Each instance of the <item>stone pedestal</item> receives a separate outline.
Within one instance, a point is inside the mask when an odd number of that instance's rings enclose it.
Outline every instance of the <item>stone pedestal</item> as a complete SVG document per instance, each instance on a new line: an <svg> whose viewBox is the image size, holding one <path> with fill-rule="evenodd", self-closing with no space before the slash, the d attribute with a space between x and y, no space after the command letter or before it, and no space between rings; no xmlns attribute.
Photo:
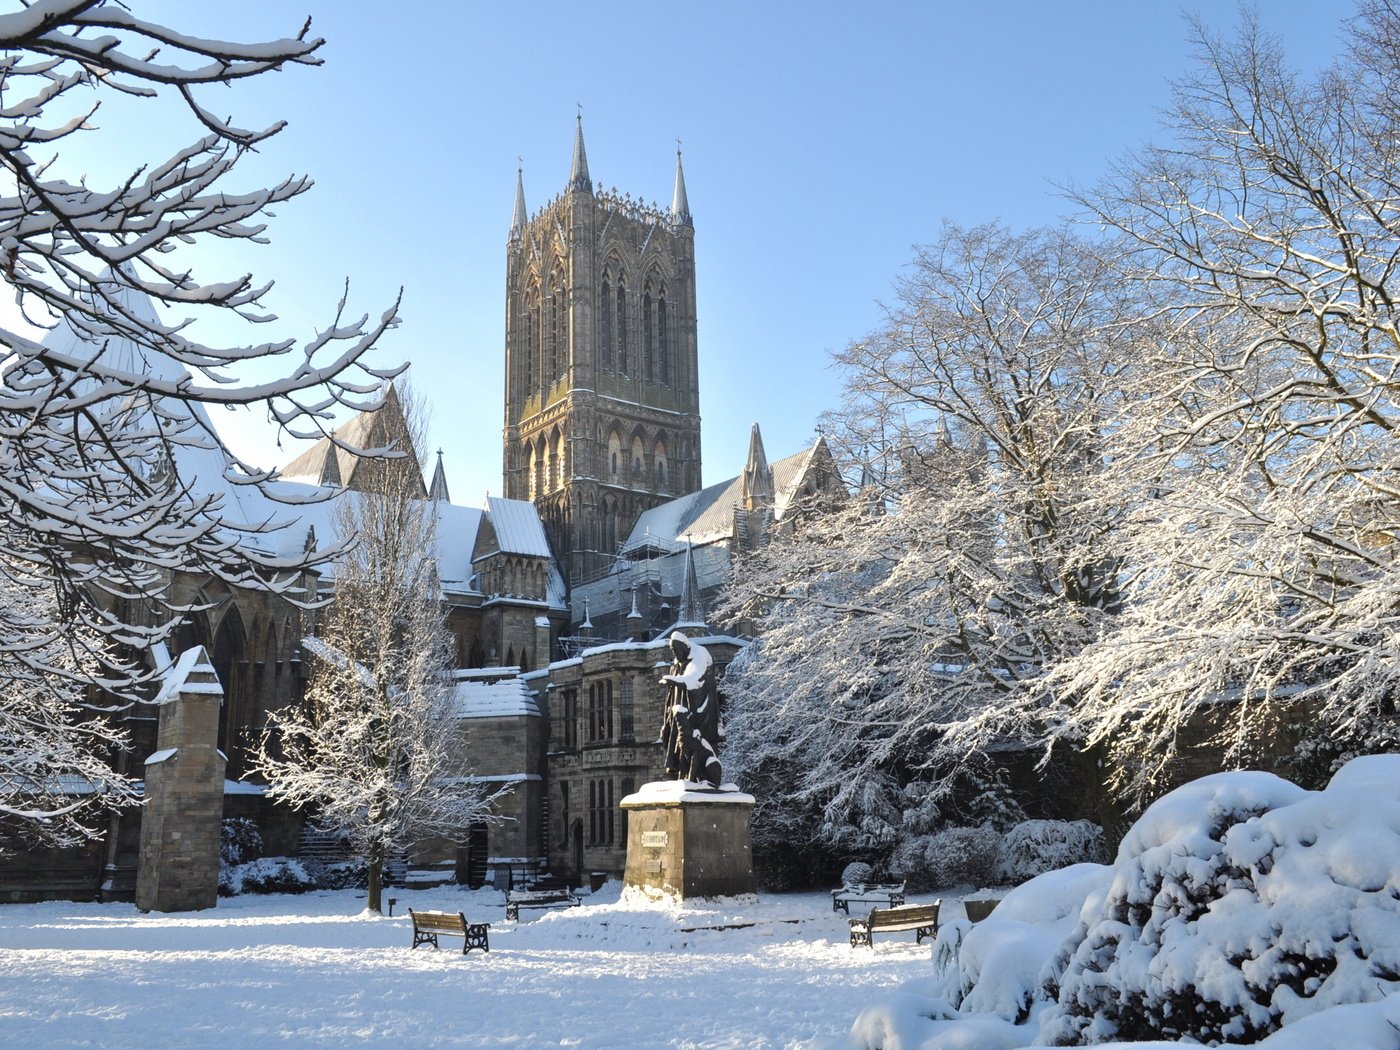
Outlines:
<svg viewBox="0 0 1400 1050"><path fill-rule="evenodd" d="M624 886L639 888L652 897L701 898L751 895L755 892L750 835L750 817L756 799L728 784L716 791L702 785L679 781L649 783L620 802L628 821L627 857Z"/></svg>
<svg viewBox="0 0 1400 1050"><path fill-rule="evenodd" d="M154 702L159 705L157 751L145 763L145 804L142 819L135 903L140 910L170 912L210 908L216 906L226 758L216 747L222 691L202 646L183 653Z"/></svg>

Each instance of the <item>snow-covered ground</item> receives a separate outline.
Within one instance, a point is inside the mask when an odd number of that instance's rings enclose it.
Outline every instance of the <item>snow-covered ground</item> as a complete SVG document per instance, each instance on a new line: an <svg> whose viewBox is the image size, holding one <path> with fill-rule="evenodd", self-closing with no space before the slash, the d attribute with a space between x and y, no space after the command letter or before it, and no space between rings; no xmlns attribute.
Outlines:
<svg viewBox="0 0 1400 1050"><path fill-rule="evenodd" d="M578 907L505 920L501 893L450 888L398 893L399 907L458 911L491 924L491 954L411 948L409 918L365 917L357 891L231 898L205 913L143 916L130 905L52 903L0 907L0 1047L456 1046L518 1048L822 1048L826 1050L1004 1050L1074 1044L1146 1050L1182 1044L1253 1044L1264 1050L1400 1050L1400 754L1353 759L1323 791L1309 792L1268 773L1223 773L1188 784L1155 802L1128 832L1112 865L1080 864L1038 876L1006 894L989 918L970 926L956 897L946 894L940 933L930 952L908 933L877 936L874 949L849 947L846 917L832 913L829 894L764 895L752 902L652 904L611 884Z"/></svg>
<svg viewBox="0 0 1400 1050"><path fill-rule="evenodd" d="M141 914L130 904L50 903L0 906L0 1047L327 1047L412 1046L628 1048L787 1048L846 1033L863 1007L883 992L930 973L930 946L916 947L912 932L877 937L875 949L849 947L846 917L832 913L829 894L761 895L757 902L683 907L622 902L616 881L576 908L523 912L519 922L505 921L502 893L449 888L398 892L394 918L363 917L363 891L235 897L204 913ZM469 921L490 921L491 952L462 955L459 948L412 949L408 907L466 912ZM708 929L736 923L754 923L744 928Z"/></svg>

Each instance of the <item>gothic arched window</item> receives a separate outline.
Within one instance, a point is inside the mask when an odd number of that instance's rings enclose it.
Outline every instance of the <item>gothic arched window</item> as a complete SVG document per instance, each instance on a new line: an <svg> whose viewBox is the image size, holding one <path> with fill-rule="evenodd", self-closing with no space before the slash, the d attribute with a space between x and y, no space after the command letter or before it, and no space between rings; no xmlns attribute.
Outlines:
<svg viewBox="0 0 1400 1050"><path fill-rule="evenodd" d="M601 317L600 332L601 336L600 355L601 366L605 369L612 370L612 344L613 336L612 291L609 279L605 274L601 288Z"/></svg>
<svg viewBox="0 0 1400 1050"><path fill-rule="evenodd" d="M616 294L616 342L618 365L618 371L623 374L629 374L628 357L626 294L625 284L619 279Z"/></svg>
<svg viewBox="0 0 1400 1050"><path fill-rule="evenodd" d="M664 444L658 441L653 450L653 487L658 490L664 489L666 485L667 473L667 452Z"/></svg>
<svg viewBox="0 0 1400 1050"><path fill-rule="evenodd" d="M601 540L600 547L605 553L610 553L616 550L617 544L617 508L616 501L609 497L604 499L601 508Z"/></svg>
<svg viewBox="0 0 1400 1050"><path fill-rule="evenodd" d="M621 442L619 434L614 431L609 434L608 444L609 466L609 479L616 484L620 477Z"/></svg>
<svg viewBox="0 0 1400 1050"><path fill-rule="evenodd" d="M642 302L643 373L645 379L651 382L654 378L654 362L655 346L653 322L653 299L649 280L644 287Z"/></svg>
<svg viewBox="0 0 1400 1050"><path fill-rule="evenodd" d="M659 361L659 381L663 384L670 385L670 362L671 354L670 335L668 321L668 307L665 287L663 284L656 307L657 315L657 338Z"/></svg>
<svg viewBox="0 0 1400 1050"><path fill-rule="evenodd" d="M527 294L525 310L524 383L527 393L535 388L537 374L536 365L539 352L540 324L540 298L538 287L532 287Z"/></svg>
<svg viewBox="0 0 1400 1050"><path fill-rule="evenodd" d="M548 371L546 381L555 381L561 376L563 359L566 352L566 305L564 284L562 276L556 269L551 278L551 289L549 299Z"/></svg>

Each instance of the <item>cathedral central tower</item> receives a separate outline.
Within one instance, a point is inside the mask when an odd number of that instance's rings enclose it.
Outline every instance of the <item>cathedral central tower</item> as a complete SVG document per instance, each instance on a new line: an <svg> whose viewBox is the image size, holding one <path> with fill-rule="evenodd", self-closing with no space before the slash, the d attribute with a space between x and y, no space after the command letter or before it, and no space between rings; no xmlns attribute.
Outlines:
<svg viewBox="0 0 1400 1050"><path fill-rule="evenodd" d="M518 177L513 220L508 237L504 449L505 497L535 502L570 588L610 570L619 546L643 511L699 488L701 476L694 239L679 150L671 208L666 211L612 191L595 190L590 177L580 118L576 132L571 173L566 189L531 218L526 215L522 173Z"/></svg>

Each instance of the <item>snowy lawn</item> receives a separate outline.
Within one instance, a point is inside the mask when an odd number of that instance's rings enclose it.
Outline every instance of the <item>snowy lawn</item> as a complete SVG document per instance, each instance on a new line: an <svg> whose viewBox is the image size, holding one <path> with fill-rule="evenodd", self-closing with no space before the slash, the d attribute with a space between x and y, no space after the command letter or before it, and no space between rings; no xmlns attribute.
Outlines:
<svg viewBox="0 0 1400 1050"><path fill-rule="evenodd" d="M612 882L578 908L522 912L521 922L505 921L503 893L452 888L398 892L395 918L362 917L363 890L228 898L210 912L142 915L130 904L49 903L0 907L0 1047L104 1047L418 1046L631 1048L748 1048L805 1046L816 1037L841 1036L872 998L930 972L930 946L916 947L913 933L878 936L874 950L849 947L846 917L832 913L829 894L760 895L757 903L677 907L620 902L619 884ZM408 907L465 912L470 921L490 921L491 952L461 955L459 938L412 950ZM705 929L747 922L745 929Z"/></svg>

